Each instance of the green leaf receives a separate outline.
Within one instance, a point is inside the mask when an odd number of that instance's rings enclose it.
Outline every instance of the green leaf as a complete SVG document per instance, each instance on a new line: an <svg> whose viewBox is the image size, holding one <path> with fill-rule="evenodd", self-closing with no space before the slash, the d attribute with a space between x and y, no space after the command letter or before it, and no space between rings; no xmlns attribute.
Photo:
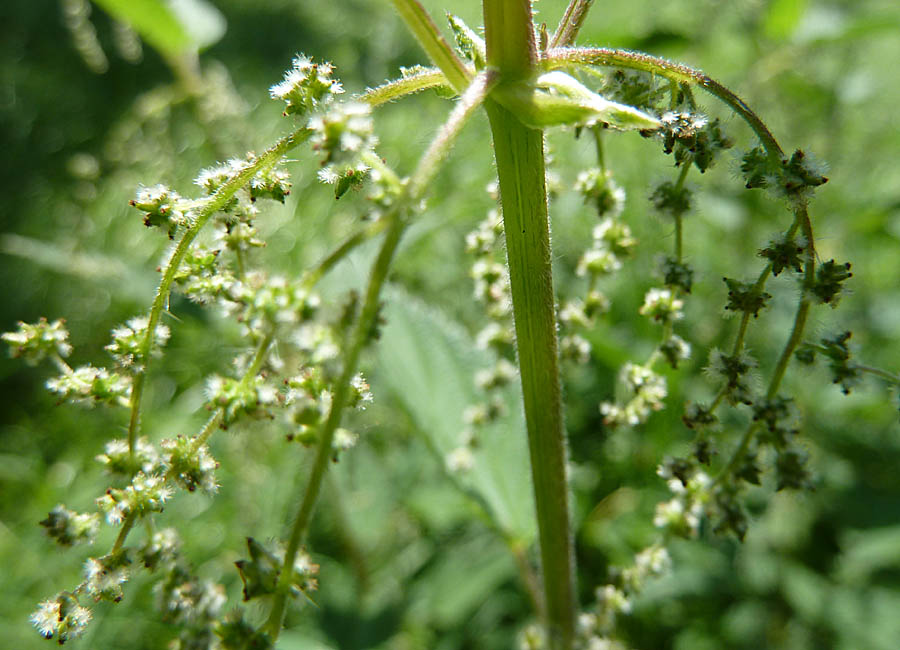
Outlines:
<svg viewBox="0 0 900 650"><path fill-rule="evenodd" d="M147 43L164 55L176 56L184 52L191 44L190 36L169 6L159 0L95 0L95 2L115 18L130 25Z"/></svg>
<svg viewBox="0 0 900 650"><path fill-rule="evenodd" d="M634 107L610 101L589 89L568 74L560 71L552 71L540 75L532 81L519 81L499 85L491 95L528 127L538 129L554 126L578 126L602 122L623 130L655 130L661 125L656 118Z"/></svg>
<svg viewBox="0 0 900 650"><path fill-rule="evenodd" d="M217 42L224 36L227 26L225 18L221 12L212 4L206 0L168 0L168 5L187 33L193 45L200 50L206 49Z"/></svg>
<svg viewBox="0 0 900 650"><path fill-rule="evenodd" d="M173 0L167 3L160 0L95 0L96 3L116 19L129 25L152 47L165 56L174 57L192 49L201 49L207 47L220 39L225 30L225 21L223 16L211 5L203 0Z"/></svg>
<svg viewBox="0 0 900 650"><path fill-rule="evenodd" d="M775 0L770 6L764 22L764 30L767 37L782 40L792 35L806 12L808 0Z"/></svg>
<svg viewBox="0 0 900 650"><path fill-rule="evenodd" d="M378 365L373 376L373 385L377 396L379 386L386 387L409 415L418 430L443 457L459 445L460 435L465 426L463 415L466 408L483 397L474 384L474 374L479 369L489 367L493 360L489 352L475 349L472 336L442 313L397 290L387 291L384 315L387 321L378 350ZM460 476L461 482L484 499L499 526L518 540L527 543L535 539L534 506L523 412L516 383L505 392L507 414L478 432L479 446L474 450L475 464L472 470Z"/></svg>

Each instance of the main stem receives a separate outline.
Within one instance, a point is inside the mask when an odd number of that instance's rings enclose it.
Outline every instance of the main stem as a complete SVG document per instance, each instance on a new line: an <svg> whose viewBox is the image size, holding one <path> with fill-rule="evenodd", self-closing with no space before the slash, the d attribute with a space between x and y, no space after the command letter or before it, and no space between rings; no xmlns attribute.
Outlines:
<svg viewBox="0 0 900 650"><path fill-rule="evenodd" d="M548 637L552 650L569 650L574 638L576 604L573 542L569 517L565 434L559 373L556 317L551 268L551 254L542 131L526 128L514 115L495 102L487 101L486 106L491 128L500 187L519 363L536 506ZM488 65L497 71L501 83L526 77L533 72L537 60L530 4L527 0L484 0L484 14Z"/></svg>

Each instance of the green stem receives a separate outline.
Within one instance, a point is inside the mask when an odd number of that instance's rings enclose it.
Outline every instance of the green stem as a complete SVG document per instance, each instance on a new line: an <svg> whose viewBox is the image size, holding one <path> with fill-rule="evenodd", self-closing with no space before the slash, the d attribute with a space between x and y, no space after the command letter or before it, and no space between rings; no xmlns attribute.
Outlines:
<svg viewBox="0 0 900 650"><path fill-rule="evenodd" d="M548 46L550 48L567 47L572 45L586 18L589 10L594 0L571 0Z"/></svg>
<svg viewBox="0 0 900 650"><path fill-rule="evenodd" d="M512 114L497 104L490 102L487 106L493 137L500 187L518 353L539 531L546 612L554 648L570 648L573 637L576 605L574 583L574 556L568 508L568 487L566 477L566 453L559 374L555 308L552 281L548 217L544 178L543 134L522 125Z"/></svg>
<svg viewBox="0 0 900 650"><path fill-rule="evenodd" d="M854 365L853 368L862 372L864 372L880 378L889 382L890 383L900 385L900 376L897 375L883 369L871 366L863 365Z"/></svg>
<svg viewBox="0 0 900 650"><path fill-rule="evenodd" d="M791 230L795 232L798 226L802 229L807 241L804 275L804 290L797 309L791 333L783 348L766 391L766 399L770 400L775 398L795 350L802 340L811 304L806 288L812 285L815 280L815 251L812 228L806 204L798 201L794 206L795 220ZM738 446L728 462L715 479L715 484L721 483L738 465L749 448L756 431L759 427L758 423L754 422L749 425ZM759 279L764 282L765 274Z"/></svg>
<svg viewBox="0 0 900 650"><path fill-rule="evenodd" d="M369 89L359 96L360 101L365 102L372 106L376 107L399 98L431 88L444 87L449 87L447 79L439 69L427 69L384 84L373 89Z"/></svg>
<svg viewBox="0 0 900 650"><path fill-rule="evenodd" d="M345 354L343 369L336 385L329 414L319 433L319 441L314 462L301 503L299 511L294 521L286 549L284 562L269 617L263 628L273 641L278 638L283 620L295 560L318 498L324 476L333 454L332 446L335 432L339 426L344 408L350 396L350 383L355 373L360 354L370 337L371 329L377 316L381 289L404 228L405 223L396 210L388 218L390 223L386 236L373 267L362 312L354 330Z"/></svg>
<svg viewBox="0 0 900 650"><path fill-rule="evenodd" d="M130 402L130 417L128 431L129 451L133 461L135 445L138 433L141 402L150 359L150 352L155 333L163 312L167 306L171 288L175 276L191 244L204 226L212 216L229 202L236 192L244 186L259 172L274 165L286 153L306 140L312 133L304 126L283 138L219 188L212 196L202 202L195 215L193 223L186 231L177 245L166 266L149 314L147 329L139 354L143 360L143 367L134 377Z"/></svg>
<svg viewBox="0 0 900 650"><path fill-rule="evenodd" d="M464 91L451 114L432 142L419 163L415 172L409 180L408 192L411 197L418 197L425 193L428 184L433 177L456 137L473 113L484 101L487 95L496 83L496 75L494 71L487 71L481 73L474 78L468 88Z"/></svg>
<svg viewBox="0 0 900 650"><path fill-rule="evenodd" d="M258 375L267 356L274 339L274 328L271 328L259 342L253 359L240 380L240 384L243 388ZM196 453L202 445L206 443L218 426L224 414L224 408L218 408L208 419L200 433L194 437L191 447L191 453Z"/></svg>
<svg viewBox="0 0 900 650"><path fill-rule="evenodd" d="M124 519L122 526L113 546L110 551L110 555L114 554L121 550L130 532L136 521L136 515L133 512Z"/></svg>
<svg viewBox="0 0 900 650"><path fill-rule="evenodd" d="M196 454L200 447L206 443L218 427L220 422L224 415L224 408L217 408L210 416L197 436L194 437L190 450L192 454Z"/></svg>
<svg viewBox="0 0 900 650"><path fill-rule="evenodd" d="M471 76L470 72L440 34L436 26L421 4L416 0L392 0L394 7L421 45L430 59L443 73L449 83L458 93L462 93L467 87Z"/></svg>
<svg viewBox="0 0 900 650"><path fill-rule="evenodd" d="M762 143L770 157L780 161L784 158L783 152L774 137L766 126L744 101L727 88L698 70L657 57L645 54L608 48L562 48L547 51L543 64L550 69L564 67L574 64L621 67L646 71L680 83L696 84L722 101L745 120Z"/></svg>
<svg viewBox="0 0 900 650"><path fill-rule="evenodd" d="M342 371L335 388L329 413L319 433L319 440L313 465L289 538L278 586L264 630L274 642L279 636L287 601L293 565L313 513L327 468L332 458L334 437L350 395L350 382L355 374L362 349L369 340L378 314L381 293L390 265L408 221L406 215L409 207L421 198L464 124L484 98L490 86L490 75L481 73L463 93L459 102L423 157L394 207L383 219L387 225L387 232L378 255L373 265L360 316L346 346Z"/></svg>
<svg viewBox="0 0 900 650"><path fill-rule="evenodd" d="M679 212L674 215L675 231L675 257L678 264L682 263L683 257L683 214ZM675 193L679 193L683 189L686 177L691 167L690 161L681 164L683 165L676 183Z"/></svg>
<svg viewBox="0 0 900 650"><path fill-rule="evenodd" d="M605 159L605 155L602 137L603 128L600 126L595 126L591 128L591 130L594 136L598 165L601 171L606 175L607 169Z"/></svg>
<svg viewBox="0 0 900 650"><path fill-rule="evenodd" d="M808 289L814 285L815 279L815 251L811 224L805 203L799 202L795 207L796 220L802 229L807 241L804 274L804 288L796 314L791 334L783 349L767 390L767 399L773 399L776 395L788 366L795 350L802 340L811 303L808 294Z"/></svg>
<svg viewBox="0 0 900 650"><path fill-rule="evenodd" d="M346 239L316 265L304 274L301 284L307 289L311 289L328 272L358 246L383 231L386 226L386 222L380 219L358 230Z"/></svg>
<svg viewBox="0 0 900 650"><path fill-rule="evenodd" d="M531 5L530 0L483 0L483 7L487 63L501 72L503 82L515 81L529 76L534 72L537 56Z"/></svg>
<svg viewBox="0 0 900 650"><path fill-rule="evenodd" d="M553 288L542 131L527 128L511 112L490 100L486 106L492 132L500 189L521 381L537 515L548 639L553 650L568 650L573 644L577 603L575 584L574 549L569 513L566 465L567 455L559 371L557 329ZM485 0L483 4L488 65L498 70L501 83L526 77L533 73L536 57L530 1L524 0Z"/></svg>

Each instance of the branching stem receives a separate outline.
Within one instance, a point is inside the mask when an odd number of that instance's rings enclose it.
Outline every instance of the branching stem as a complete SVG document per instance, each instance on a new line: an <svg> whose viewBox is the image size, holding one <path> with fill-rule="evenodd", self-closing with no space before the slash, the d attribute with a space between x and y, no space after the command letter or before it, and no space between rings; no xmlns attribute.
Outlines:
<svg viewBox="0 0 900 650"><path fill-rule="evenodd" d="M442 36L433 21L422 6L417 0L391 0L396 10L425 51L432 63L439 68L449 83L458 93L462 93L468 86L471 77L471 73Z"/></svg>
<svg viewBox="0 0 900 650"><path fill-rule="evenodd" d="M362 350L369 341L378 315L381 293L393 258L408 222L408 212L421 198L462 128L474 111L483 101L490 87L490 75L483 73L474 79L418 164L402 195L383 219L386 223L386 234L372 269L360 315L344 350L343 368L335 388L329 413L319 432L319 439L313 464L288 540L281 572L269 615L263 629L274 642L279 636L292 580L294 563L318 500L326 470L333 457L333 440L350 397L351 382L356 372Z"/></svg>
<svg viewBox="0 0 900 650"><path fill-rule="evenodd" d="M128 430L128 442L130 455L133 462L136 441L138 437L141 402L150 359L150 353L156 330L163 312L167 307L170 291L175 276L191 244L204 226L213 215L230 201L234 194L249 182L259 172L276 164L283 155L310 137L311 131L304 127L284 137L220 187L213 195L201 203L194 216L194 221L182 236L167 263L150 310L146 332L140 352L144 367L134 377L130 402L130 416Z"/></svg>
<svg viewBox="0 0 900 650"><path fill-rule="evenodd" d="M549 48L567 47L572 45L586 18L589 10L595 0L571 0L568 5L560 22L549 43Z"/></svg>
<svg viewBox="0 0 900 650"><path fill-rule="evenodd" d="M770 156L780 161L783 157L783 151L768 128L743 100L727 88L698 70L657 57L641 53L609 48L559 48L546 51L542 64L549 69L553 69L576 65L595 65L636 69L656 74L679 83L696 84L722 101L745 120L757 136Z"/></svg>

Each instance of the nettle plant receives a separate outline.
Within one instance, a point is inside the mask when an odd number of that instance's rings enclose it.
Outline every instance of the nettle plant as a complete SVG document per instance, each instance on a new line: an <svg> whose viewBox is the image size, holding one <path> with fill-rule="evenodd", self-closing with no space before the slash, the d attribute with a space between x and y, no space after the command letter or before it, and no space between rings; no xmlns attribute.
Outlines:
<svg viewBox="0 0 900 650"><path fill-rule="evenodd" d="M538 622L522 621L520 648L625 648L616 624L649 579L670 571L669 540L696 537L701 526L743 539L748 523L743 494L770 473L775 490L810 486L797 407L781 385L792 359L810 365L820 356L845 393L867 372L895 384L898 377L851 361L847 332L811 343L804 338L809 314L817 305L837 306L851 264L818 260L809 206L813 191L827 180L811 156L799 150L787 154L760 118L734 93L697 70L642 53L573 45L592 1L572 0L554 32L534 24L529 0L484 1L484 39L455 16L448 17L457 48L450 48L417 0L392 1L434 66L405 69L401 78L348 99L329 64L298 54L282 81L269 89L295 129L261 154L250 153L199 173L200 197L187 199L164 185L140 187L131 203L147 225L172 240L150 309L112 331L111 365L70 367L64 359L72 352L63 320L25 324L3 337L28 364L48 359L59 371L46 385L62 401L105 406L127 412L127 436L107 442L99 458L112 483L96 500L97 512L80 513L58 505L41 524L62 547L92 542L103 522L119 530L111 549L86 559L82 581L40 603L31 620L43 637L63 643L82 635L91 621L91 602L122 600L131 577L144 569L154 576L162 618L178 627L174 648L262 648L276 646L288 606L314 600L319 570L304 542L327 473L359 436L343 427L348 411L363 408L373 397L360 368L363 351L377 342L384 322L385 285L401 238L426 210L429 187L461 130L479 109L489 116L498 181L491 187L498 204L466 239L476 296L483 302L489 322L477 338L496 362L476 377L483 399L468 410L459 444L441 459L449 482L470 494L462 477L472 469L489 424L504 414L503 388L520 380L523 411L527 435L538 537L535 557L496 520L491 523L515 555ZM602 288L612 282L638 242L621 216L625 196L606 163L603 142L615 132L651 140L674 160L675 174L651 190L651 206L674 228L673 247L662 259L656 285L648 290L638 313L658 327L658 340L649 356L622 366L615 394L597 406L608 429L637 429L667 403L666 367L682 372L692 352L689 333L678 328L695 284L682 230L694 196L686 181L693 169L702 174L734 145L722 121L706 116L695 96L707 92L747 124L757 143L738 156L745 188L772 192L788 208L782 233L747 250L761 261L756 279L723 278L724 311L737 317L729 350L709 350L707 395L683 405L683 423L693 436L690 454L659 459L658 473L672 493L655 511L658 539L596 589L594 603L578 603L560 363L588 364L593 350L584 335L611 306ZM237 562L245 600L264 603L254 611L225 610L225 589L195 576L175 527L159 529L153 523L168 501L185 492L217 493L216 463L208 445L217 432L260 417L314 454L284 540L246 539L246 558ZM206 383L208 419L199 432L165 439L141 427L146 388L170 335L162 320L174 291L239 322L246 344L229 376L211 376ZM283 202L291 187L284 156L305 144L319 155L318 177L333 188L335 199L360 190L368 199L354 232L326 256L289 279L266 272L262 238L254 226L266 202ZM584 285L557 305L551 269L545 129L571 129L596 146L597 164L578 173L575 188L599 220L576 269ZM427 89L455 98L451 112L413 171L406 176L378 155L371 111L384 104ZM773 299L766 282L782 274L796 277L794 318L777 357L756 359L746 347L748 330ZM318 283L358 246L381 238L365 289L325 302L317 294Z"/></svg>

